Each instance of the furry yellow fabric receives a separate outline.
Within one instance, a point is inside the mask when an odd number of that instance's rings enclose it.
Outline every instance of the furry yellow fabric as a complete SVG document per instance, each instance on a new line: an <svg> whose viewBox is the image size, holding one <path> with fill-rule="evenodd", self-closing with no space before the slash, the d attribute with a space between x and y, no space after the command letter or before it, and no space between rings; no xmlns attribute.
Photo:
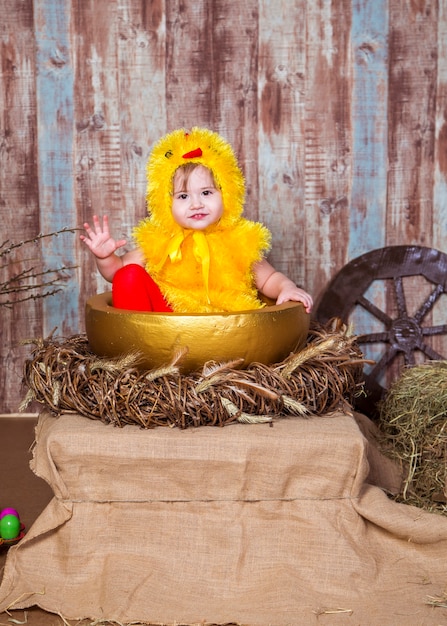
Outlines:
<svg viewBox="0 0 447 626"><path fill-rule="evenodd" d="M155 146L148 161L147 172L148 177L147 200L149 216L134 229L134 239L145 255L146 268L158 285L175 312L188 313L205 313L248 310L262 307L253 280L253 265L262 259L269 248L271 239L270 232L262 224L250 221L242 217L245 189L243 176L231 147L221 136L207 129L194 128L189 131L177 130L163 137ZM173 179L176 169L188 162L199 163L210 169L221 192L224 209L223 218L203 231L185 230L176 223L171 213Z"/></svg>

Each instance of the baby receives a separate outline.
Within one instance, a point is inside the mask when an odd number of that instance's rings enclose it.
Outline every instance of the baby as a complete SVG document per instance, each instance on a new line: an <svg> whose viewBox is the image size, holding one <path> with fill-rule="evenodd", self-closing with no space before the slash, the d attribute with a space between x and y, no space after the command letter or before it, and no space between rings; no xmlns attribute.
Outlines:
<svg viewBox="0 0 447 626"><path fill-rule="evenodd" d="M115 240L110 235L107 215L101 222L97 216L93 216L93 227L84 223L86 234L80 238L95 255L98 269L102 276L112 283L112 300L115 307L131 310L188 313L208 313L230 311L242 311L260 308L265 305L259 298L259 293L279 304L289 301L299 301L309 313L313 305L312 297L283 274L270 265L264 257L269 248L271 237L266 227L242 217L245 191L244 179L231 147L222 137L207 129L193 128L190 132L180 129L166 135L155 145L148 162L147 172L148 176L147 200L149 216L134 229L135 249L120 256L115 253L126 244L126 240Z"/></svg>

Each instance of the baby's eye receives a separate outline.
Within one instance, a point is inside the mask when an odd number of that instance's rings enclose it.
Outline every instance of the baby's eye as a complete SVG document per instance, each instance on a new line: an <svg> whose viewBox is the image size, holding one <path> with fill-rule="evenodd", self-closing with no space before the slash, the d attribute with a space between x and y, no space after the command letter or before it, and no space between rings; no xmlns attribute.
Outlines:
<svg viewBox="0 0 447 626"><path fill-rule="evenodd" d="M187 199L188 195L185 193L181 193L177 194L177 199L179 199L183 200Z"/></svg>
<svg viewBox="0 0 447 626"><path fill-rule="evenodd" d="M208 196L208 195L212 195L213 191L210 189L208 189L203 191L203 195Z"/></svg>

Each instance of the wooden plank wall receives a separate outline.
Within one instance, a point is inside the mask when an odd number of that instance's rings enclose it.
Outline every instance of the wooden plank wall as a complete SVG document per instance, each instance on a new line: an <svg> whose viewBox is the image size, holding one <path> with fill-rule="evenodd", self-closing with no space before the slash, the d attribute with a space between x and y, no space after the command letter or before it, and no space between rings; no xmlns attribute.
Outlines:
<svg viewBox="0 0 447 626"><path fill-rule="evenodd" d="M234 146L247 179L247 217L262 220L273 232L272 262L318 298L334 274L351 259L367 251L393 244L419 244L447 251L447 0L262 0L195 0L1 0L0 149L0 201L2 240L15 242L63 228L79 227L95 213L109 213L114 235L128 237L133 225L145 215L145 163L153 143L164 133L180 126L203 125L222 133ZM78 233L66 233L23 248L1 268L3 278L27 266L50 268L77 265L77 269L60 275L62 293L11 308L1 307L0 412L15 412L22 393L20 386L22 362L29 349L20 345L25 338L47 336L56 326L61 336L82 332L85 298L108 287L96 274L94 261L78 240Z"/></svg>

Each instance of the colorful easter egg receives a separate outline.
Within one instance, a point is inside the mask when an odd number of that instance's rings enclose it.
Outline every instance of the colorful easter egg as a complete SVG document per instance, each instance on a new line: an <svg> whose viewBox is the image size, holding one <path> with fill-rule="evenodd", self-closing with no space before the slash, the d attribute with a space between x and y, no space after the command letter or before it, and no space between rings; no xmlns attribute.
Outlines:
<svg viewBox="0 0 447 626"><path fill-rule="evenodd" d="M13 515L20 519L19 513L14 509L9 507L0 511L0 520L7 515Z"/></svg>
<svg viewBox="0 0 447 626"><path fill-rule="evenodd" d="M15 539L20 533L21 526L20 521L16 515L6 514L0 521L0 537L6 540Z"/></svg>

